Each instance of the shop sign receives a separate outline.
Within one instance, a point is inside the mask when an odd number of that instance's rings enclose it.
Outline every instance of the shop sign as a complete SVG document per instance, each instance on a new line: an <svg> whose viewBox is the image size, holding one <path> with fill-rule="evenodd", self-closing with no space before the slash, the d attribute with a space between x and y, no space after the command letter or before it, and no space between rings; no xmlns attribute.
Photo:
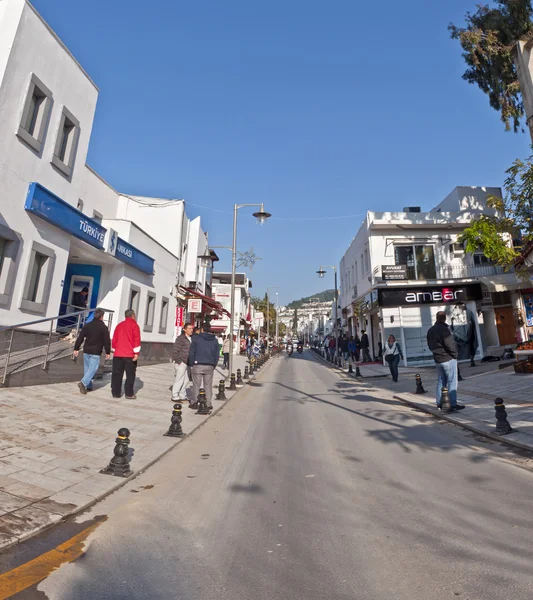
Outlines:
<svg viewBox="0 0 533 600"><path fill-rule="evenodd" d="M526 327L533 327L533 294L522 294L526 317Z"/></svg>
<svg viewBox="0 0 533 600"><path fill-rule="evenodd" d="M154 259L153 259L124 240L117 236L117 244L115 253L115 257L125 263L141 271L152 275L154 271Z"/></svg>
<svg viewBox="0 0 533 600"><path fill-rule="evenodd" d="M25 210L45 220L53 225L99 249L103 249L106 233L106 228L96 221L88 217L68 203L61 199L38 183L32 182L29 187L25 204Z"/></svg>
<svg viewBox="0 0 533 600"><path fill-rule="evenodd" d="M202 300L198 299L189 299L188 302L188 312L191 313L201 313L202 311Z"/></svg>
<svg viewBox="0 0 533 600"><path fill-rule="evenodd" d="M483 308L488 308L492 309L493 307L492 296L491 291L486 289L482 289L482 293L481 306Z"/></svg>
<svg viewBox="0 0 533 600"><path fill-rule="evenodd" d="M387 281L392 280L404 280L408 279L407 274L407 265L382 265L382 278Z"/></svg>
<svg viewBox="0 0 533 600"><path fill-rule="evenodd" d="M454 303L481 300L482 297L480 284L475 285L453 286L441 287L405 288L393 289L395 288L378 289L379 306L386 307L408 305L412 305Z"/></svg>
<svg viewBox="0 0 533 600"><path fill-rule="evenodd" d="M175 326L179 327L183 327L184 323L184 308L182 307L176 307L176 315Z"/></svg>

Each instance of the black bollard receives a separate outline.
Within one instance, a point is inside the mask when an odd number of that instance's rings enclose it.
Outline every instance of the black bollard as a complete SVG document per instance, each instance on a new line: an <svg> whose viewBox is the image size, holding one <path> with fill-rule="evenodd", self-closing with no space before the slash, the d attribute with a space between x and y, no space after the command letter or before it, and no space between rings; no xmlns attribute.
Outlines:
<svg viewBox="0 0 533 600"><path fill-rule="evenodd" d="M248 366L245 366L243 379L245 380L249 379L249 370Z"/></svg>
<svg viewBox="0 0 533 600"><path fill-rule="evenodd" d="M476 365L474 359L474 357L471 357L470 366L471 367L475 367Z"/></svg>
<svg viewBox="0 0 533 600"><path fill-rule="evenodd" d="M243 383L241 371L240 369L237 369L236 385L241 387L244 385Z"/></svg>
<svg viewBox="0 0 533 600"><path fill-rule="evenodd" d="M449 413L453 410L451 406L448 388L446 387L442 387L441 397L441 401L440 405L442 413Z"/></svg>
<svg viewBox="0 0 533 600"><path fill-rule="evenodd" d="M176 437L184 437L184 433L181 426L182 418L182 405L179 403L174 404L171 419L171 424L168 430L163 436Z"/></svg>
<svg viewBox="0 0 533 600"><path fill-rule="evenodd" d="M516 431L511 427L509 422L507 418L507 413L505 408L503 398L496 398L494 401L495 405L496 427L495 433L498 435L506 435Z"/></svg>
<svg viewBox="0 0 533 600"><path fill-rule="evenodd" d="M207 402L205 389L201 388L199 391L198 400L197 399L198 405L198 409L196 413L202 415L206 415L210 414L210 410L207 406Z"/></svg>
<svg viewBox="0 0 533 600"><path fill-rule="evenodd" d="M231 391L235 391L237 389L236 386L236 377L234 373L232 373L230 377L230 385L228 389Z"/></svg>
<svg viewBox="0 0 533 600"><path fill-rule="evenodd" d="M218 389L218 393L216 397L217 400L226 400L225 389L225 380L221 379L219 383Z"/></svg>
<svg viewBox="0 0 533 600"><path fill-rule="evenodd" d="M353 370L352 363L350 360L348 368L348 372L349 374L353 374Z"/></svg>
<svg viewBox="0 0 533 600"><path fill-rule="evenodd" d="M128 447L130 443L130 431L126 428L122 428L117 432L116 444L113 452L114 454L108 466L99 473L123 477L129 477L133 472L130 467L128 459Z"/></svg>
<svg viewBox="0 0 533 600"><path fill-rule="evenodd" d="M464 378L462 377L459 366L458 367L458 381L463 381Z"/></svg>
<svg viewBox="0 0 533 600"><path fill-rule="evenodd" d="M416 383L416 387L415 394L424 394L427 392L426 391L423 386L420 374L416 374L415 379Z"/></svg>
<svg viewBox="0 0 533 600"><path fill-rule="evenodd" d="M361 375L360 369L358 364L356 364L356 368L355 375L356 378L362 378L362 373Z"/></svg>

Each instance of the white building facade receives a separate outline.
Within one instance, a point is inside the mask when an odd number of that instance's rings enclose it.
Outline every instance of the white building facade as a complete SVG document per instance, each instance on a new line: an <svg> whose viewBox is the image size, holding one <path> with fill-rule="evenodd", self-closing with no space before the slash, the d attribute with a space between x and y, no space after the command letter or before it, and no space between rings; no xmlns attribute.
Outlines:
<svg viewBox="0 0 533 600"><path fill-rule="evenodd" d="M254 325L254 312L251 303L251 293L252 283L245 273L235 273L235 300L234 329L233 333L235 341L244 337L246 332ZM231 273L214 272L212 276L212 290L213 298L222 308L224 312L219 314L215 319L211 321L212 331L215 333L229 335L230 331L231 297ZM234 349L235 353L238 353L240 348L239 344L235 344Z"/></svg>
<svg viewBox="0 0 533 600"><path fill-rule="evenodd" d="M393 213L368 212L364 221L340 263L340 288L341 324L344 331L350 335L366 330L369 336L371 355L379 359L381 346L392 333L404 348L405 364L432 364L432 355L426 344L427 329L435 322L436 313L442 309L446 312L459 348L460 360L478 359L490 353L498 353L500 348L520 341L524 334L516 315L521 305L521 289L525 284L511 272L505 273L501 267L490 264L483 254L467 254L457 239L475 216L487 211L486 200L489 195L502 196L499 188L459 187L430 212L423 213L416 207Z"/></svg>
<svg viewBox="0 0 533 600"><path fill-rule="evenodd" d="M196 258L208 249L207 236L201 229L200 220L188 221L184 201L136 197L118 193L85 163L98 95L98 88L60 40L30 4L24 0L1 0L0 5L0 326L12 326L72 312L78 295L84 287L89 289L87 307L99 306L114 312L113 325L122 320L125 309L132 308L137 312L144 347L154 343L171 344L175 333L177 300L205 293L207 273ZM49 324L34 324L33 329L47 328Z"/></svg>

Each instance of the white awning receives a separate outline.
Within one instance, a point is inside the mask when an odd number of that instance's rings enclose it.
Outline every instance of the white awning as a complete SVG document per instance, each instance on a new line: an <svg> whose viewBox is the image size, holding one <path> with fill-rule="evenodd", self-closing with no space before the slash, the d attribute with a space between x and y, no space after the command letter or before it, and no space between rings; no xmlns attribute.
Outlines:
<svg viewBox="0 0 533 600"><path fill-rule="evenodd" d="M486 286L490 291L494 292L515 291L515 290L531 288L532 284L528 277L520 278L514 273L504 273L506 274L495 275L478 278L480 282Z"/></svg>

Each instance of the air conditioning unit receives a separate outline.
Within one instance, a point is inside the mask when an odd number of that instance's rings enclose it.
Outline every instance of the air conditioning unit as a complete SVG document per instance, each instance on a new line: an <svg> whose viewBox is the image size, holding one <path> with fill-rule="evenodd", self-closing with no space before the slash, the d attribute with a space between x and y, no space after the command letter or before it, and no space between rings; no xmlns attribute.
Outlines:
<svg viewBox="0 0 533 600"><path fill-rule="evenodd" d="M190 289L196 289L197 285L197 281L188 281L187 283L187 287Z"/></svg>
<svg viewBox="0 0 533 600"><path fill-rule="evenodd" d="M464 255L465 251L463 242L461 243L455 242L457 243L452 243L450 246L450 252L454 254L455 255Z"/></svg>

